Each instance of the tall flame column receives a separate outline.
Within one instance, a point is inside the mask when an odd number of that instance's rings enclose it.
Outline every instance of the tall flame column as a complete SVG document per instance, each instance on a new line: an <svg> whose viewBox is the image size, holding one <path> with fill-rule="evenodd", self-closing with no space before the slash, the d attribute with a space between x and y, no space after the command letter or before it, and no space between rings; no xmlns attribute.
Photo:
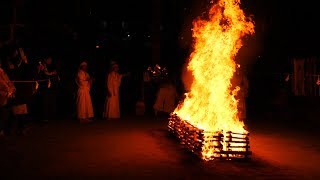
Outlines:
<svg viewBox="0 0 320 180"><path fill-rule="evenodd" d="M238 101L236 98L237 93L241 90L237 84L232 84L231 81L236 71L237 65L235 61L235 57L242 45L242 38L247 35L254 33L254 25L250 18L246 17L240 6L240 0L219 0L213 4L208 13L208 18L204 19L197 18L193 23L193 29L194 47L189 59L188 68L193 74L193 81L190 90L185 99L175 110L169 121L169 128L173 129L180 139L184 141L194 151L199 150L200 147L196 141L190 142L188 138L192 133L197 135L192 137L198 139L197 141L201 142L201 154L204 159L209 159L213 157L220 156L221 152L227 152L231 144L238 143L232 139L240 139L241 143L237 145L242 152L244 146L248 146L248 143L241 141L248 137L248 133L244 128L244 122L240 121L238 115ZM238 148L232 148L234 152ZM170 123L176 124L172 127ZM211 144L212 141L217 144Z"/></svg>

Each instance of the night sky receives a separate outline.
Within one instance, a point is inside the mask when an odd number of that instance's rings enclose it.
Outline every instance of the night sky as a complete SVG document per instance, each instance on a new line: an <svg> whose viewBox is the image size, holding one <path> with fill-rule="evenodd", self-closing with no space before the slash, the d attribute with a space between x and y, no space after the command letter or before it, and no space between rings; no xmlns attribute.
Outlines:
<svg viewBox="0 0 320 180"><path fill-rule="evenodd" d="M208 6L209 0L164 0L152 1L148 0L134 1L123 0L121 1L92 1L84 0L80 1L74 0L67 1L51 0L44 1L40 0L34 0L30 1L22 0L16 0L18 23L28 24L32 24L33 31L39 30L35 34L42 28L42 31L58 31L48 24L71 24L79 29L89 29L89 32L96 31L95 27L101 20L117 22L120 23L121 21L134 22L142 27L146 31L152 31L151 28L157 21L161 22L162 27L161 44L166 43L171 44L174 40L180 47L189 46L191 37L190 26L193 19L203 12ZM320 17L315 2L309 0L301 2L293 2L288 3L271 0L261 0L257 1L247 0L242 0L242 8L249 14L253 15L256 26L256 33L253 42L259 44L258 54L263 53L269 53L288 55L316 55L318 52L318 43L320 39L319 30L317 23ZM12 7L13 1L1 1L1 17L0 21L2 25L8 24L12 18L12 13L10 6ZM184 36L185 44L180 42L180 36ZM3 25L1 29L2 34L6 31Z"/></svg>

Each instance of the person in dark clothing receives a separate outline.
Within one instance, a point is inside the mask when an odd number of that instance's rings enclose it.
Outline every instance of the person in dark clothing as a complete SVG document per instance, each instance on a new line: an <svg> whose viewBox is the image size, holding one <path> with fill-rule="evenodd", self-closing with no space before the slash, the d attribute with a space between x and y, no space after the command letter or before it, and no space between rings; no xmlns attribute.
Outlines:
<svg viewBox="0 0 320 180"><path fill-rule="evenodd" d="M19 56L18 50L14 50L13 55L9 59L9 65L8 74L9 78L13 81L16 88L15 96L9 104L11 108L13 116L12 120L9 124L10 128L14 128L16 125L17 133L22 135L25 134L25 129L26 131L25 125L28 118L28 105L34 92L34 82L32 82L33 78L32 67L25 61Z"/></svg>
<svg viewBox="0 0 320 180"><path fill-rule="evenodd" d="M156 90L152 81L151 76L149 71L145 71L144 73L143 71L143 88L142 86L143 92L143 98L145 106L145 112L147 116L152 116L153 114L153 106L155 99Z"/></svg>
<svg viewBox="0 0 320 180"><path fill-rule="evenodd" d="M44 121L48 121L53 119L56 118L56 103L57 91L59 79L56 68L52 61L52 59L49 55L44 61L41 65L38 78L39 82L39 91L41 100L42 110L42 120Z"/></svg>

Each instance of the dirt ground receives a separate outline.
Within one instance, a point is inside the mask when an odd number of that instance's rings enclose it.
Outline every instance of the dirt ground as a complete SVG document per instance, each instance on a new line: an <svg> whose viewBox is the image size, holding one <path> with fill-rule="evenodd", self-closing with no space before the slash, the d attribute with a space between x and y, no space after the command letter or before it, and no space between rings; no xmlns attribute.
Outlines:
<svg viewBox="0 0 320 180"><path fill-rule="evenodd" d="M40 179L44 178L49 179L90 179L95 178L108 179L130 178L151 179L210 179L214 178L225 179L243 178L248 179L312 179L320 177L319 167L320 163L320 142L312 131L298 131L273 124L267 121L250 123L252 159L245 162L223 161L217 160L206 162L200 160L180 147L178 142L168 135L166 119L135 118L127 118L117 121L106 121L98 120L91 124L84 125L72 120L59 120L45 124L35 123L30 124L31 129L26 136L9 136L0 138L0 175L1 179L16 179L27 178Z"/></svg>

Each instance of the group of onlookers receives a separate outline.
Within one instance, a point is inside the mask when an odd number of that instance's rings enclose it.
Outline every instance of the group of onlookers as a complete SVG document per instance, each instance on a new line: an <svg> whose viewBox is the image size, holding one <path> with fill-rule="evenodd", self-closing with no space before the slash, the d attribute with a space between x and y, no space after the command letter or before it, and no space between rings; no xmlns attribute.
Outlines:
<svg viewBox="0 0 320 180"><path fill-rule="evenodd" d="M12 47L8 52L7 57L0 60L0 114L1 119L0 124L0 135L11 134L13 130L20 134L24 134L27 128L24 126L30 118L30 114L36 107L42 109L37 111L41 119L46 120L55 117L55 102L56 86L59 80L59 78L52 62L52 58L49 56L40 62L36 67L28 62L28 59L22 48L18 48ZM32 103L38 98L38 106L32 106Z"/></svg>
<svg viewBox="0 0 320 180"><path fill-rule="evenodd" d="M27 57L22 48L13 48L8 55L7 58L0 62L0 114L1 118L0 125L0 135L9 134L15 131L20 134L24 134L27 129L25 125L31 117L29 113L33 113L32 119L36 117L40 120L46 122L56 118L57 110L57 97L60 78L57 68L51 56L46 57L35 64L30 64ZM147 82L145 78L150 78L148 73L144 73L144 77L143 96L138 101L143 110L141 115L150 114L158 115L158 112L164 112L169 113L173 111L176 105L178 97L174 82L168 79L163 80L162 82L157 84L157 87ZM89 61L83 60L78 67L74 81L76 82L75 103L76 117L82 123L92 122L95 117L99 117L95 113L91 97L92 94L91 89L93 84L96 83L94 78L88 73ZM120 87L123 78L130 76L131 73L120 74L119 69L119 65L116 61L112 61L109 65L108 73L106 74L104 84L106 96L100 98L105 98L102 117L105 119L120 119ZM125 91L132 91L132 89L128 89ZM154 91L148 91L150 88Z"/></svg>

